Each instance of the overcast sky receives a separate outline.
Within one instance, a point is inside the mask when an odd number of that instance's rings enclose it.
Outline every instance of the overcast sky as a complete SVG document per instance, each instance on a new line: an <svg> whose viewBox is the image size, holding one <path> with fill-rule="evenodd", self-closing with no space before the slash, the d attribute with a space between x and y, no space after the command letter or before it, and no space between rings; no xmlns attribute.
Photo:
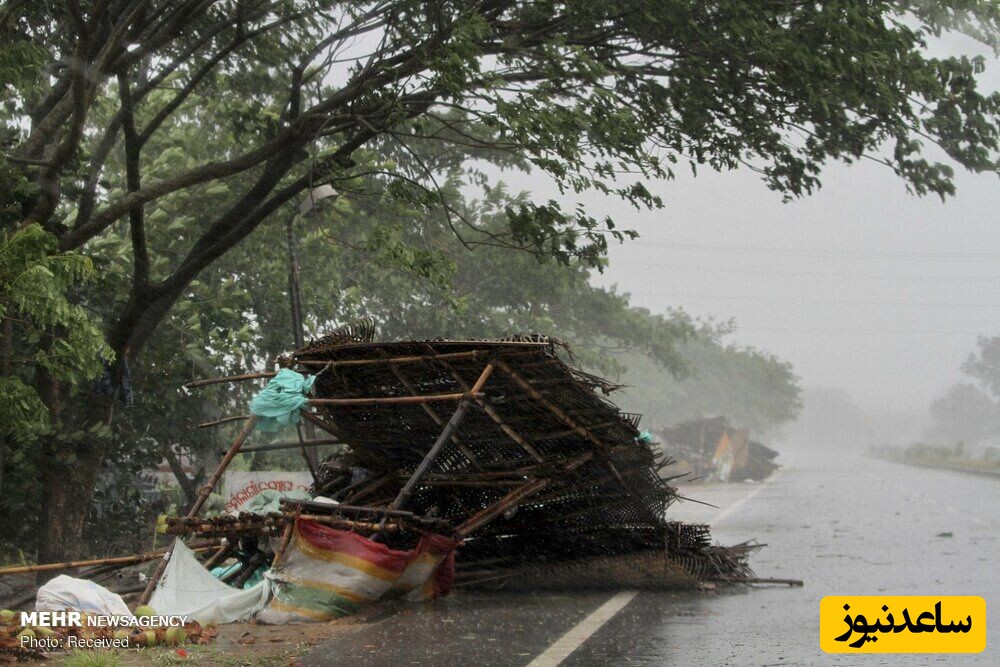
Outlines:
<svg viewBox="0 0 1000 667"><path fill-rule="evenodd" d="M581 198L595 218L610 213L622 226L639 230L641 239L612 248L610 268L599 281L633 294L633 302L657 312L679 305L695 316L735 317L740 328L733 341L764 348L792 362L806 386L837 386L849 391L861 405L873 408L922 409L948 385L961 379L959 367L981 334L1000 334L1000 182L996 175L957 174L958 195L943 204L937 197L912 197L891 170L869 161L849 166L833 164L823 174L823 188L813 196L786 205L751 172L702 173L696 178L681 168L675 181L654 183L652 189L666 202L663 210L638 212L621 202L595 194ZM555 197L555 188L538 178L506 173L502 176L516 189L527 189L541 198ZM991 90L1000 88L1000 68L993 58L983 80ZM955 38L940 51L966 46Z"/></svg>

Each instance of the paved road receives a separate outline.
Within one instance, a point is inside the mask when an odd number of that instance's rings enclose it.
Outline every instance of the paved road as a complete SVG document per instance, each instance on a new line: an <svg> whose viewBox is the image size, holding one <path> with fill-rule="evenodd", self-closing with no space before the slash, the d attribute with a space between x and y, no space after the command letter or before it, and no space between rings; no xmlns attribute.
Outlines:
<svg viewBox="0 0 1000 667"><path fill-rule="evenodd" d="M754 538L769 545L752 560L758 576L805 579L804 588L764 588L717 594L588 592L528 595L463 593L420 606L319 648L304 659L306 665L363 664L422 665L481 664L489 667L563 665L683 665L1000 664L1000 482L991 478L857 458L820 457L800 452L784 458L788 465L769 483L688 487L681 492L717 505L718 510L689 502L671 509L674 517L711 523L716 539L728 544ZM818 602L825 594L983 595L989 608L987 650L975 656L867 656L863 659L822 654L818 644Z"/></svg>

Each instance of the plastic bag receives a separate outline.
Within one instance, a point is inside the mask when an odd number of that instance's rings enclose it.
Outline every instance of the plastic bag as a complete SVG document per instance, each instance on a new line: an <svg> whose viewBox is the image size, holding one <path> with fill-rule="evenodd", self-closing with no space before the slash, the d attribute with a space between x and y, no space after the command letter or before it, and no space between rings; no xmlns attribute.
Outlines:
<svg viewBox="0 0 1000 667"><path fill-rule="evenodd" d="M98 615L114 615L133 616L122 597L91 581L74 578L67 575L60 575L49 581L38 590L35 607L36 611L61 611L65 610L80 611Z"/></svg>
<svg viewBox="0 0 1000 667"><path fill-rule="evenodd" d="M309 401L305 394L310 391L315 380L315 376L307 377L289 369L281 369L252 400L249 407L250 412L259 417L257 428L262 431L273 431L287 425L293 425L299 423L299 410Z"/></svg>

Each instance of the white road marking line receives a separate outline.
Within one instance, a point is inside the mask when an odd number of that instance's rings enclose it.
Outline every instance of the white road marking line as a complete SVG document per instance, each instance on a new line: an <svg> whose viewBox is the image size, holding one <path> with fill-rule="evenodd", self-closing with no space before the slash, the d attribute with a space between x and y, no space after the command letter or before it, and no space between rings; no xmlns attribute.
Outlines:
<svg viewBox="0 0 1000 667"><path fill-rule="evenodd" d="M731 514L743 505L755 497L776 480L783 472L786 468L780 468L749 493L732 504L718 512L709 522L710 527L716 525L724 520Z"/></svg>
<svg viewBox="0 0 1000 667"><path fill-rule="evenodd" d="M623 591L611 597L528 664L527 667L555 667L560 664L575 650L634 599L638 595L638 591Z"/></svg>

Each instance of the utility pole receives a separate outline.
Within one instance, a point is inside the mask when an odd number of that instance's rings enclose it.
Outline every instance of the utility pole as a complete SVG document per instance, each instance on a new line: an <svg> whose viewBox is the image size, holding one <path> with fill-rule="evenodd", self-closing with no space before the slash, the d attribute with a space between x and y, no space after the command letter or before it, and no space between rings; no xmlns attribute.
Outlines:
<svg viewBox="0 0 1000 667"><path fill-rule="evenodd" d="M300 285L300 277L296 238L294 225L297 215L288 216L286 227L288 258L288 281L292 331L296 349L301 349L304 345L304 329L302 311ZM315 449L302 446L302 453L315 480L319 467L318 457ZM311 440L315 439L315 428L312 423L306 423L305 428L306 433L305 439ZM298 429L300 442L303 440L301 429Z"/></svg>

